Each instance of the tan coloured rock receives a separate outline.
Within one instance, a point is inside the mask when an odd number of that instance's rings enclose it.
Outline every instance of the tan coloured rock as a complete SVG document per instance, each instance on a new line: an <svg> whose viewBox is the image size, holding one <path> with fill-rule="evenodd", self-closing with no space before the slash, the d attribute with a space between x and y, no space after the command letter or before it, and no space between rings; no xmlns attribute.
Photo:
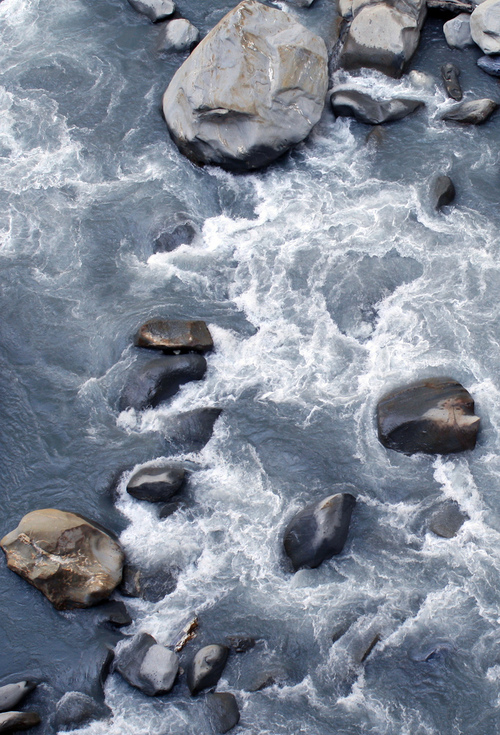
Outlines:
<svg viewBox="0 0 500 735"><path fill-rule="evenodd" d="M99 526L80 515L55 509L44 509L31 512L24 516L18 526L1 540L0 545L6 554L8 567L41 591L57 609L64 609L91 606L107 598L121 581L124 556L119 544Z"/></svg>
<svg viewBox="0 0 500 735"><path fill-rule="evenodd" d="M213 349L213 341L205 321L190 321L163 319L152 319L141 326L135 337L135 344L140 347L160 350L167 353L192 351L203 352Z"/></svg>

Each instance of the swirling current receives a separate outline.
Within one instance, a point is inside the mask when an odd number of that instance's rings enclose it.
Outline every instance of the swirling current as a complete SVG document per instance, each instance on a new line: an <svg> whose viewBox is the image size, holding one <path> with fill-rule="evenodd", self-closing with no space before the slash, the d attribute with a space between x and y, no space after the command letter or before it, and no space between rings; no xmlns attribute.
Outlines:
<svg viewBox="0 0 500 735"><path fill-rule="evenodd" d="M124 632L148 631L166 645L194 612L201 621L197 643L222 641L234 633L255 637L254 649L231 657L218 687L236 694L242 718L233 732L251 735L494 735L500 731L500 402L499 115L476 129L450 125L438 119L450 103L438 78L445 60L460 64L466 97L500 97L498 81L476 69L479 50L451 51L444 42L442 19L429 17L412 67L429 75L424 86L366 71L355 75L356 88L425 100L426 108L366 139L370 128L326 111L308 140L264 171L243 175L194 166L178 152L159 113L161 95L184 56L157 54L157 28L122 0L2 0L0 7L2 73L0 133L0 410L3 537L30 510L53 506L85 514L117 532L129 558L145 567L177 569L177 588L158 603L128 600L134 623ZM1 555L2 683L28 676L41 682L33 700L44 720L39 732L52 733L54 703L67 690L95 693L98 664L119 635L99 625L99 609L58 613L42 595L8 570ZM482 427L475 451L447 457L396 454L379 444L373 415L378 398L394 386L433 375L451 375L472 392ZM204 319L216 342L205 380L186 385L172 400L152 410L118 412L117 402L126 374L140 358L131 337L141 323L154 316ZM114 716L75 731L81 735L200 735L209 731L201 698L190 698L183 682L165 696L149 699L112 672L105 681L104 697ZM353 485L358 500L344 552L317 568L291 573L282 553L282 532L292 515L307 503L330 494L342 483ZM166 519L124 491L133 466L167 455L186 462L192 471L185 505ZM210 441L201 451L182 453L168 444L168 422L175 413L209 405L224 409ZM454 499L469 517L455 538L442 539L428 531L429 516L444 499ZM230 1L178 0L179 11L205 33L234 5ZM329 40L336 23L332 0L318 0L306 10L278 4ZM195 223L195 240L168 253L153 253L153 241L164 228L187 221ZM457 188L456 205L434 212L427 195L433 176L450 174ZM254 683L267 675L275 682L258 692ZM347 73L335 72L336 83L347 83Z"/></svg>

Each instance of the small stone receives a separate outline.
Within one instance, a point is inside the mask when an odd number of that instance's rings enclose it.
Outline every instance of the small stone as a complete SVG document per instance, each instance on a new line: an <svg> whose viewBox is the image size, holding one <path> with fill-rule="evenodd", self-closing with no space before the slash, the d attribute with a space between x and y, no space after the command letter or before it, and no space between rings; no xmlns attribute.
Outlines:
<svg viewBox="0 0 500 735"><path fill-rule="evenodd" d="M24 680L19 682L8 684L0 687L0 712L11 710L15 707L31 692L38 686L33 681Z"/></svg>
<svg viewBox="0 0 500 735"><path fill-rule="evenodd" d="M449 121L454 121L469 124L481 124L485 122L497 108L498 104L491 99L485 98L462 103L456 106L444 114L441 119Z"/></svg>
<svg viewBox="0 0 500 735"><path fill-rule="evenodd" d="M213 341L205 321L191 321L156 319L152 319L141 326L135 337L135 344L139 347L161 350L166 353L194 351L199 352L210 351L213 347Z"/></svg>
<svg viewBox="0 0 500 735"><path fill-rule="evenodd" d="M183 244L190 245L194 239L196 234L195 228L188 222L176 226L173 230L161 233L155 240L154 245L154 252L171 252Z"/></svg>
<svg viewBox="0 0 500 735"><path fill-rule="evenodd" d="M206 699L206 703L209 719L214 730L218 733L225 733L232 729L239 721L240 717L240 713L236 699L232 693L225 692L223 693L209 693Z"/></svg>
<svg viewBox="0 0 500 735"><path fill-rule="evenodd" d="M129 0L130 5L138 12L145 15L153 22L158 22L164 20L173 14L175 10L175 4L170 0Z"/></svg>
<svg viewBox="0 0 500 735"><path fill-rule="evenodd" d="M439 209L444 206L449 205L454 199L456 194L454 185L450 177L442 175L437 177L432 187L432 198L435 209Z"/></svg>
<svg viewBox="0 0 500 735"><path fill-rule="evenodd" d="M152 502L168 502L184 485L186 472L181 465L175 464L171 464L160 467L147 465L142 467L132 475L127 485L127 492L137 499Z"/></svg>
<svg viewBox="0 0 500 735"><path fill-rule="evenodd" d="M229 653L229 649L225 646L216 644L212 644L204 647L197 652L189 668L187 678L188 686L192 695L196 695L202 690L216 685L221 675L226 663Z"/></svg>
<svg viewBox="0 0 500 735"><path fill-rule="evenodd" d="M458 80L460 73L460 69L451 63L446 63L441 68L441 72L445 88L448 96L458 101L462 99L463 93Z"/></svg>
<svg viewBox="0 0 500 735"><path fill-rule="evenodd" d="M429 524L430 530L438 536L449 539L455 536L460 528L466 520L469 520L469 516L465 513L461 511L459 505L454 501L445 501L432 515Z"/></svg>
<svg viewBox="0 0 500 735"><path fill-rule="evenodd" d="M99 703L86 694L79 692L68 692L56 703L55 725L57 731L62 730L71 730L84 725L91 721L105 719L112 716L112 711L107 705Z"/></svg>
<svg viewBox="0 0 500 735"><path fill-rule="evenodd" d="M160 33L158 43L158 50L163 52L176 51L174 52L192 51L199 41L200 35L198 29L187 20L182 18L172 20L164 27Z"/></svg>
<svg viewBox="0 0 500 735"><path fill-rule="evenodd" d="M443 30L448 45L452 48L462 49L474 45L470 30L470 13L462 13L457 16L444 23Z"/></svg>
<svg viewBox="0 0 500 735"><path fill-rule="evenodd" d="M477 64L479 68L487 73L492 76L496 77L500 77L500 56L498 57L482 56L477 60Z"/></svg>
<svg viewBox="0 0 500 735"><path fill-rule="evenodd" d="M177 585L177 581L174 572L170 569L157 569L149 571L145 571L130 563L125 563L123 570L123 578L119 589L122 594L126 596L140 598L152 602L159 602L168 594L174 591Z"/></svg>
<svg viewBox="0 0 500 735"><path fill-rule="evenodd" d="M152 635L145 633L139 633L130 640L120 645L116 651L115 668L126 680L130 684L150 696L166 693L172 689L179 670L179 663L178 656L172 651L158 644Z"/></svg>
<svg viewBox="0 0 500 735"><path fill-rule="evenodd" d="M27 730L41 723L40 716L35 712L24 712L8 711L0 714L0 733L13 733L22 730Z"/></svg>

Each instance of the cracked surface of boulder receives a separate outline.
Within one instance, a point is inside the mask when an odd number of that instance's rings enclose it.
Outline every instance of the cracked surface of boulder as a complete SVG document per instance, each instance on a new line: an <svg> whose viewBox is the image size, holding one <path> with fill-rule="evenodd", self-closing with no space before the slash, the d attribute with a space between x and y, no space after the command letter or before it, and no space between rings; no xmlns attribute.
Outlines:
<svg viewBox="0 0 500 735"><path fill-rule="evenodd" d="M321 116L327 89L327 53L324 41L309 31L286 13L253 0L245 0L224 17L200 43L175 74L166 91L163 100L164 115L172 137L181 151L194 162L216 164L235 170L248 170L265 166L287 151L291 146L305 139Z"/></svg>

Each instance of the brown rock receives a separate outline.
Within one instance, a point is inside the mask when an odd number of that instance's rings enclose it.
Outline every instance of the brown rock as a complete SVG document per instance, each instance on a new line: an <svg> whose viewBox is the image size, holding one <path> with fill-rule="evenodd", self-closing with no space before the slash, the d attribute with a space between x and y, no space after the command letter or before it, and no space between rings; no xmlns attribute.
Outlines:
<svg viewBox="0 0 500 735"><path fill-rule="evenodd" d="M135 337L135 344L140 347L161 350L166 353L172 353L178 351L184 352L189 351L204 352L213 349L213 341L205 321L194 321L174 320L154 319L147 322L141 326Z"/></svg>
<svg viewBox="0 0 500 735"><path fill-rule="evenodd" d="M44 509L31 512L24 516L18 526L1 540L0 545L6 554L8 567L41 591L57 609L89 607L107 598L121 581L124 556L119 544L102 528L80 515L55 509Z"/></svg>

